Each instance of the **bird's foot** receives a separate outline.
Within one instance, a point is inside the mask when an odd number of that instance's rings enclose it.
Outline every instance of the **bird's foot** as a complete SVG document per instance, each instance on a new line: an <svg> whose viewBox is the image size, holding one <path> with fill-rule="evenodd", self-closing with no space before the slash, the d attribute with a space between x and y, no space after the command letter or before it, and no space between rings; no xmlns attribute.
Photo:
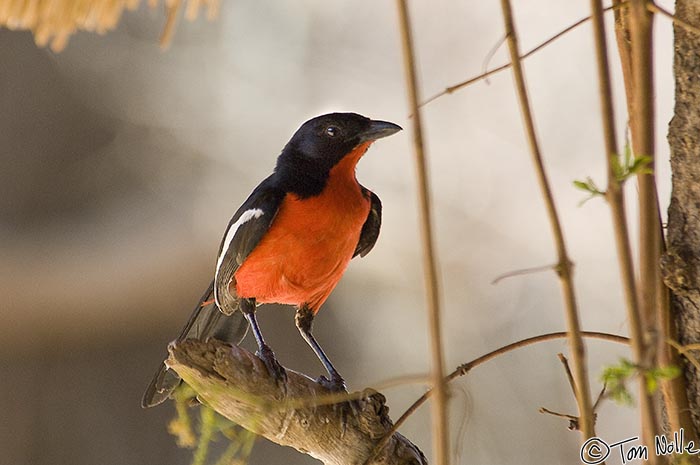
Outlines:
<svg viewBox="0 0 700 465"><path fill-rule="evenodd" d="M334 392L347 392L345 382L342 377L338 376L331 376L330 379L324 376L319 376L315 381L322 386L330 391Z"/></svg>
<svg viewBox="0 0 700 465"><path fill-rule="evenodd" d="M341 437L345 434L348 424L350 418L357 420L360 408L356 399L346 398L348 399L336 401L332 406L335 413L339 415L341 420ZM330 379L324 376L319 376L316 381L316 382L335 394L348 394L348 392L344 380L339 376L331 376Z"/></svg>
<svg viewBox="0 0 700 465"><path fill-rule="evenodd" d="M282 386L286 385L287 375L285 368L278 362L272 350L269 346L265 345L256 354L264 363L270 375L274 378L278 385Z"/></svg>

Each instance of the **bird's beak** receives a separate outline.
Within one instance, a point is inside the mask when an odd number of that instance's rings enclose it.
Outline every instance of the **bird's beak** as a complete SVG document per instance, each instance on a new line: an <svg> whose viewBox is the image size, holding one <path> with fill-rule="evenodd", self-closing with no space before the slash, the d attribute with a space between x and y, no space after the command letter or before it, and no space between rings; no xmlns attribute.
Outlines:
<svg viewBox="0 0 700 465"><path fill-rule="evenodd" d="M362 143L375 140L389 136L401 130L401 127L393 123L384 121L372 120L368 129L360 133L360 142Z"/></svg>

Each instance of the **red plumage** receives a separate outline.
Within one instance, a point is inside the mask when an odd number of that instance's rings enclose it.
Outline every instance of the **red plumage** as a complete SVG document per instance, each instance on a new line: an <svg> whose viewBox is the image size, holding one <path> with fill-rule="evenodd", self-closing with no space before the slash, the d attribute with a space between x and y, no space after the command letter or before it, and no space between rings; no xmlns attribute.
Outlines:
<svg viewBox="0 0 700 465"><path fill-rule="evenodd" d="M258 303L278 303L296 305L307 304L315 314L338 283L351 260L370 209L370 201L355 178L355 168L359 160L372 143L368 142L360 145L342 159L330 172L326 186L320 195L304 198L288 193L283 200L270 228L257 246L235 273L235 293L242 298L255 298Z"/></svg>

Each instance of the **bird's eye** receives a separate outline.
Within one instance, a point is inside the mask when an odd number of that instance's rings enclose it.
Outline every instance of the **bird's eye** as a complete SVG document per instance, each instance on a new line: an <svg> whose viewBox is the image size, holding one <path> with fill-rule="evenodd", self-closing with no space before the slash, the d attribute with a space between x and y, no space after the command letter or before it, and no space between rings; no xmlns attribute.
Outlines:
<svg viewBox="0 0 700 465"><path fill-rule="evenodd" d="M334 126L330 126L325 129L325 134L330 137L334 137L340 133L338 132L340 132L338 128Z"/></svg>

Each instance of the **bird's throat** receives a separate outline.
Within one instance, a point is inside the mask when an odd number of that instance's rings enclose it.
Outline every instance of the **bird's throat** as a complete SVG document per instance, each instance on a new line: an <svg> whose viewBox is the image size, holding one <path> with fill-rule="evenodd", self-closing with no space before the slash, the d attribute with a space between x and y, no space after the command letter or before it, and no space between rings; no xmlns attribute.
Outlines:
<svg viewBox="0 0 700 465"><path fill-rule="evenodd" d="M355 175L355 171L357 164L361 158L366 152L372 143L372 141L361 143L338 162L329 172L329 183L349 184L354 187L357 186L357 181Z"/></svg>

